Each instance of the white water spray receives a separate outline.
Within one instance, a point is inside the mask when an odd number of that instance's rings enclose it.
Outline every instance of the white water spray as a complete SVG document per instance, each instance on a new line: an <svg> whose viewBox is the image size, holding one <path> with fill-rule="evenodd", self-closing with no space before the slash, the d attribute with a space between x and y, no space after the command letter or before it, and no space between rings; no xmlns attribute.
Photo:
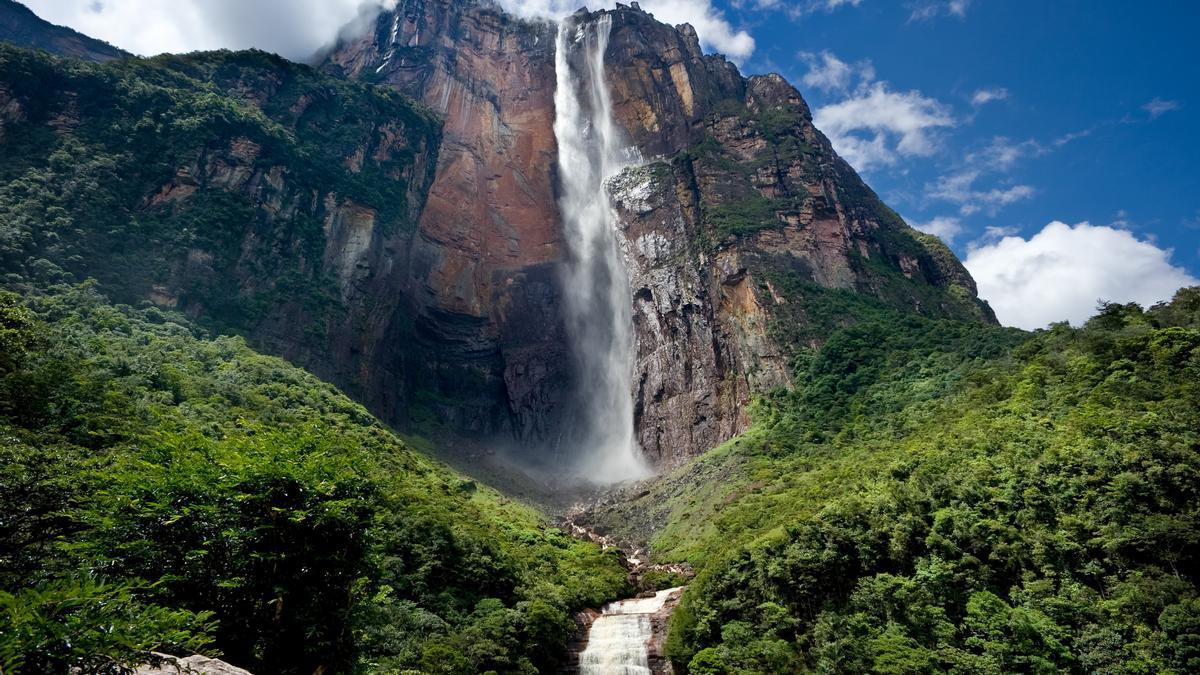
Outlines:
<svg viewBox="0 0 1200 675"><path fill-rule="evenodd" d="M578 429L570 436L582 444L580 470L585 478L598 484L646 477L649 473L635 438L632 393L633 361L632 296L617 238L617 219L605 186L606 180L638 161L637 150L624 145L612 117L612 105L604 71L604 57L611 28L611 16L602 15L592 23L564 19L558 26L556 58L555 129L562 193L559 202L571 257L565 274L565 300L567 326L577 364L580 385ZM572 71L573 54L582 65L581 72Z"/></svg>

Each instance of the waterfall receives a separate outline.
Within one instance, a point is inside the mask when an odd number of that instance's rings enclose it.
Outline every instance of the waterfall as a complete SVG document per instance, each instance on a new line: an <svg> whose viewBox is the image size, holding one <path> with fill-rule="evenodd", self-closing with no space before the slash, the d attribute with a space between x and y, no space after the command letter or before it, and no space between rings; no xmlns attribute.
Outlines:
<svg viewBox="0 0 1200 675"><path fill-rule="evenodd" d="M589 628L587 645L580 656L579 671L581 675L651 675L648 646L652 636L652 615L662 610L668 600L680 593L680 588L661 590L652 597L614 602L604 607L601 614Z"/></svg>
<svg viewBox="0 0 1200 675"><path fill-rule="evenodd" d="M570 254L564 277L566 325L577 369L579 405L570 438L581 445L578 451L580 475L595 483L607 483L644 477L649 474L635 438L632 393L633 364L632 297L617 236L617 219L606 189L606 180L639 161L636 149L623 145L612 115L612 105L604 71L604 57L611 28L611 17L603 13L594 23L572 17L560 22L557 35L554 133L558 144L558 164L561 189L559 204Z"/></svg>

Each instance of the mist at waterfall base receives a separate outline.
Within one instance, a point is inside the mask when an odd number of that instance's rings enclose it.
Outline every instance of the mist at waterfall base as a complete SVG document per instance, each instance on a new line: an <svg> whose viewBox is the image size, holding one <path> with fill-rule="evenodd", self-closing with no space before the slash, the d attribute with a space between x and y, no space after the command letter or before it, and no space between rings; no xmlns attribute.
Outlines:
<svg viewBox="0 0 1200 675"><path fill-rule="evenodd" d="M573 404L561 443L576 475L592 483L610 483L641 478L650 474L635 438L632 390L634 347L632 320L632 296L617 233L617 217L608 196L606 180L641 160L636 149L622 142L622 134L613 119L610 96L604 72L604 57L611 28L611 17L602 14L594 22L571 17L559 22L556 50L555 134L558 145L559 205L570 256L563 272L565 322L576 376Z"/></svg>

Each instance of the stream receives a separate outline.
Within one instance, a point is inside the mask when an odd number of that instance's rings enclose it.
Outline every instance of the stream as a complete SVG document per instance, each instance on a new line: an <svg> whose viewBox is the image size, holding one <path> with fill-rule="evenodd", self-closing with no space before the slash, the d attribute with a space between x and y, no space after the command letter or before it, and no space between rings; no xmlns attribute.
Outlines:
<svg viewBox="0 0 1200 675"><path fill-rule="evenodd" d="M610 603L602 608L601 614L592 624L588 632L586 647L579 657L579 674L584 675L651 675L650 653L655 627L655 615L661 613L668 602L676 600L683 589L682 587L658 591L653 597L622 600ZM666 617L659 617L661 631Z"/></svg>

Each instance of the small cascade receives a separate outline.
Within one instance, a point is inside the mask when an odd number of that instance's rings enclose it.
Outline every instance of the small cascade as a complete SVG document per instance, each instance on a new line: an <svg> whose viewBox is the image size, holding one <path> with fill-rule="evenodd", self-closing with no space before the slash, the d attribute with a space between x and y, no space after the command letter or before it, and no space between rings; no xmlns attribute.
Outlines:
<svg viewBox="0 0 1200 675"><path fill-rule="evenodd" d="M579 657L579 674L584 675L651 675L650 644L654 636L654 616L662 612L668 602L675 599L682 591L681 587L659 591L653 597L624 600L607 604L589 629L586 647Z"/></svg>

